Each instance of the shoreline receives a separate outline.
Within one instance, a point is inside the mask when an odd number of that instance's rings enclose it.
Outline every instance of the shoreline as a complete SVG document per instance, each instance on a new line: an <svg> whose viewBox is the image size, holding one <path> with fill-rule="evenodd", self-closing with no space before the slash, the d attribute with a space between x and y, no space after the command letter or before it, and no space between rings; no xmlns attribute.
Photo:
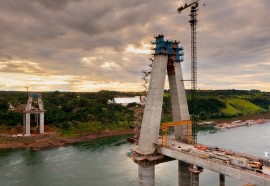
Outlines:
<svg viewBox="0 0 270 186"><path fill-rule="evenodd" d="M29 149L33 151L46 150L55 148L60 147L65 147L70 145L74 143L81 142L91 141L96 139L108 137L126 135L133 134L133 130L131 129L126 129L128 130L114 131L105 131L94 133L82 135L78 137L71 138L65 137L61 137L59 134L55 133L48 133L43 135L39 135L24 137L5 137L1 137L7 141L3 143L0 143L0 149L11 149L24 148Z"/></svg>
<svg viewBox="0 0 270 186"><path fill-rule="evenodd" d="M34 134L32 136L24 137L19 134L16 138L15 135L0 134L0 149L13 149L22 148L29 149L33 151L53 149L59 147L65 147L78 142L85 142L106 137L118 136L125 135L134 134L134 129L125 129L127 130L104 131L97 132L93 133L83 134L77 137L65 137L61 136L56 132L48 132L43 135L39 134L38 135ZM213 127L219 129L229 129L233 128L253 125L257 125L269 123L270 119L265 119L251 119L247 120L227 121L226 122L222 121L217 122Z"/></svg>
<svg viewBox="0 0 270 186"><path fill-rule="evenodd" d="M241 127L246 126L257 125L266 124L270 122L270 120L268 119L259 119L255 120L238 120L231 122L226 122L220 123L215 125L214 128L221 129L228 129Z"/></svg>

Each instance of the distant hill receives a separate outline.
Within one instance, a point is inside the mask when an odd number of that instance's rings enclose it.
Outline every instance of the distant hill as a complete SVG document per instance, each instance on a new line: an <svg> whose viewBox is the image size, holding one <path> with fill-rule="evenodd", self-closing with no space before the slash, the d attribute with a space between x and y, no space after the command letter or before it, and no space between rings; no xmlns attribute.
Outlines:
<svg viewBox="0 0 270 186"><path fill-rule="evenodd" d="M258 90L249 90L251 91L243 90L199 90L197 94L198 99L197 104L198 113L201 119L218 118L227 118L252 114L266 113L269 112L270 106L270 92L262 92ZM190 94L188 90L188 99L190 103Z"/></svg>

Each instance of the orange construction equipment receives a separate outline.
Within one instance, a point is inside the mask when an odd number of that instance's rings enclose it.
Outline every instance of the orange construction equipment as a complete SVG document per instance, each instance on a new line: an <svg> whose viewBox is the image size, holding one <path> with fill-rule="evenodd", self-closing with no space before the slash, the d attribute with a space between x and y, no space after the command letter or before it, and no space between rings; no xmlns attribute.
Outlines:
<svg viewBox="0 0 270 186"><path fill-rule="evenodd" d="M191 143L193 144L194 142L192 134L192 121L190 120L184 120L182 121L176 122L172 122L164 123L161 125L162 133L162 145L163 147L167 147L169 146L168 137L168 129L171 127L186 125L187 125L186 130L185 140L184 138L183 141L187 143Z"/></svg>

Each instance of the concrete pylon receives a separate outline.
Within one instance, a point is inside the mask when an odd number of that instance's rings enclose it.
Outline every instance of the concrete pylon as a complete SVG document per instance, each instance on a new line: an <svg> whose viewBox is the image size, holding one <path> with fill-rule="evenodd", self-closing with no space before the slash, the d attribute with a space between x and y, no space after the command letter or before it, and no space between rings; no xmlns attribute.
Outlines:
<svg viewBox="0 0 270 186"><path fill-rule="evenodd" d="M151 76L147 98L143 117L142 124L138 146L136 150L139 154L152 154L155 150L153 143L157 143L158 141L161 118L163 99L165 79L166 75L166 71L168 58L168 55L159 54L155 56L152 69Z"/></svg>
<svg viewBox="0 0 270 186"><path fill-rule="evenodd" d="M31 122L31 114L34 114L35 116L35 122L37 122L37 127L39 124L40 132L42 135L44 132L44 115L45 111L43 105L42 99L41 98L41 94L34 93L30 93L29 96L26 107L25 108L23 112L23 134L26 136L32 135L30 134ZM33 108L32 105L33 99L37 99L38 101L38 108Z"/></svg>
<svg viewBox="0 0 270 186"><path fill-rule="evenodd" d="M173 121L189 120L189 115L188 108L184 86L182 79L182 71L180 62L183 61L183 48L179 46L180 42L171 40L164 40L164 35L160 35L155 36L156 40L151 43L155 45L154 49L154 57L151 75L144 113L143 117L138 146L135 150L137 154L145 156L148 155L155 155L155 148L154 144L158 142L161 119L162 109L164 90L165 79L166 75L166 70L168 71L169 79L169 83L171 91L171 97L173 116ZM139 185L150 186L154 185L155 174L154 173L155 165L142 166L139 162ZM176 130L176 134L177 138L181 137L185 138L185 131L183 127L178 127ZM184 174L191 174L186 170L188 166L184 167L179 166L179 168L185 168ZM190 178L189 181L190 184Z"/></svg>
<svg viewBox="0 0 270 186"><path fill-rule="evenodd" d="M170 91L171 105L172 109L173 121L189 120L190 119L186 94L184 84L181 63L174 63L174 71L169 73L168 71L168 77L169 81ZM183 125L185 126L179 126L175 127L175 139L180 139L185 137L186 132L186 128L187 126Z"/></svg>
<svg viewBox="0 0 270 186"><path fill-rule="evenodd" d="M30 136L31 135L30 132L30 113L26 113L25 116L25 136Z"/></svg>
<svg viewBox="0 0 270 186"><path fill-rule="evenodd" d="M44 112L41 112L40 114L40 118L39 123L40 121L39 125L40 129L40 133L43 134L44 132Z"/></svg>

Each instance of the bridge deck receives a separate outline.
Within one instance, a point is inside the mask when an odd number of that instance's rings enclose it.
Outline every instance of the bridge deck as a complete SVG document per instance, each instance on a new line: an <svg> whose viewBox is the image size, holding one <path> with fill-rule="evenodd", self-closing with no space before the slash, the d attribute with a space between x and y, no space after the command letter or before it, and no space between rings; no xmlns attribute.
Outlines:
<svg viewBox="0 0 270 186"><path fill-rule="evenodd" d="M175 140L171 140L171 144L168 148L162 147L159 148L159 152L164 155L173 158L204 168L232 177L239 179L247 183L251 183L260 186L258 185L266 186L270 186L270 168L265 166L262 167L262 170L256 169L251 167L246 164L248 162L256 162L261 160L263 158L258 158L253 156L243 155L243 154L231 151L227 151L223 149L215 149L211 148L211 150L200 149L192 145L185 144ZM161 146L161 139L157 145Z"/></svg>

